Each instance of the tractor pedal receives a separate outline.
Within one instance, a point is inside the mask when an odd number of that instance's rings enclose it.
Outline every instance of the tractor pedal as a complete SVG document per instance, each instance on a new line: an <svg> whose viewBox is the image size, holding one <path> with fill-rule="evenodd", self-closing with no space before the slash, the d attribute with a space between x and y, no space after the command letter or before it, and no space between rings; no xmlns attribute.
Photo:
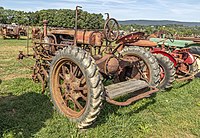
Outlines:
<svg viewBox="0 0 200 138"><path fill-rule="evenodd" d="M105 87L107 95L109 99L114 99L122 96L125 95L136 92L145 88L148 88L149 86L150 85L146 82L141 80L137 80L133 79L135 80L130 80L114 84L110 85Z"/></svg>

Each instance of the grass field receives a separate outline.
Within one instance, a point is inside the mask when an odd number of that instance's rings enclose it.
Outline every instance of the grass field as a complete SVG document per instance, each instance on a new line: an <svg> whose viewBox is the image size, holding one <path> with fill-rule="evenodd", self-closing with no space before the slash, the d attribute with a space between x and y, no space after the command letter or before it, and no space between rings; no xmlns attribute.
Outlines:
<svg viewBox="0 0 200 138"><path fill-rule="evenodd" d="M160 138L158 137L167 138L175 137L178 138L191 138L200 137L200 80L196 79L190 82L175 83L173 89L169 91L157 93L155 97L146 98L126 107L120 107L104 103L104 107L99 117L98 118L94 127L83 131L77 130L74 124L69 122L68 119L54 111L48 92L44 95L41 94L41 86L31 81L31 71L26 68L16 60L19 50L25 51L26 40L2 40L0 37L0 77L1 81L0 86L0 137L11 138L27 138L31 137L52 138L64 138L69 137L74 138L78 137L99 138L132 138L145 137ZM26 64L30 65L34 62L30 60L25 60Z"/></svg>

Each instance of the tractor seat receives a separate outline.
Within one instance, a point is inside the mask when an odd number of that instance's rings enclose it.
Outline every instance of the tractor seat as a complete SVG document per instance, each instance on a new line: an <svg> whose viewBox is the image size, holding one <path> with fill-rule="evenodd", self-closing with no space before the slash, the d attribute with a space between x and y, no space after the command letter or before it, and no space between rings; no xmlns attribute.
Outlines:
<svg viewBox="0 0 200 138"><path fill-rule="evenodd" d="M122 44L126 43L130 43L135 42L141 39L144 35L144 33L142 32L133 32L135 33L131 33L120 38L116 41L116 44L120 44L119 43L121 44L124 43Z"/></svg>

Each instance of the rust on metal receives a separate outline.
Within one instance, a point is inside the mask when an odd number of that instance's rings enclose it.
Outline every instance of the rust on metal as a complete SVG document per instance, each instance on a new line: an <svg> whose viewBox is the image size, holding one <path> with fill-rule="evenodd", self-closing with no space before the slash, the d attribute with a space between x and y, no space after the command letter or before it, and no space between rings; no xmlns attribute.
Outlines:
<svg viewBox="0 0 200 138"><path fill-rule="evenodd" d="M108 97L106 97L106 101L109 103L120 106L126 106L132 104L132 103L145 97L147 97L152 94L159 91L159 89L155 87L151 87L151 90L150 90L144 93L140 94L139 94L136 96L129 98L127 101L123 102L119 102L115 100L111 99Z"/></svg>
<svg viewBox="0 0 200 138"><path fill-rule="evenodd" d="M46 20L43 21L44 27L44 32L43 30L44 36L45 38L47 35L47 27L48 21Z"/></svg>
<svg viewBox="0 0 200 138"><path fill-rule="evenodd" d="M138 40L138 41L126 44L129 45L135 46L148 47L156 47L157 45L157 43L149 41L150 40Z"/></svg>
<svg viewBox="0 0 200 138"><path fill-rule="evenodd" d="M135 101L146 97L158 91L158 89L150 86L150 83L152 75L150 63L146 62L149 58L144 59L141 55L126 53L123 54L119 52L126 46L136 46L134 45L143 46L155 46L155 44L143 39L144 33L141 32L135 33L119 38L119 23L113 18L109 18L108 14L104 27L104 30L82 30L77 28L78 20L79 6L76 7L75 28L73 29L48 29L48 20L43 21L44 25L43 34L40 35L41 41L33 43L33 54L24 54L21 50L17 59L23 59L32 56L35 61L34 67L31 67L33 71L32 78L35 82L41 82L42 86L42 93L44 93L47 87L47 83L50 77L51 83L51 91L54 104L58 105L60 109L67 117L75 119L82 117L85 113L87 106L90 106L93 96L100 96L100 101L101 99L101 93L90 96L91 88L92 87L98 91L100 85L107 102L117 105L124 106L128 105ZM139 94L133 96L124 102L119 102L112 99L116 98L107 95L114 95L120 94L121 97L130 94L136 94L133 92L139 92ZM104 91L104 87L100 76L106 80L112 80L114 84L105 87L106 91ZM99 77L98 83L94 85L92 78L88 81L91 76ZM35 29L33 31L35 35L42 31ZM120 93L116 93L116 86L120 87ZM87 77L86 74L90 74ZM74 60L77 58L78 61ZM97 73L98 70L100 74Z"/></svg>
<svg viewBox="0 0 200 138"><path fill-rule="evenodd" d="M27 30L25 29L26 28L18 25L7 25L3 26L0 30L1 34L4 40L5 39L8 37L18 39L20 39L20 36L27 36Z"/></svg>
<svg viewBox="0 0 200 138"><path fill-rule="evenodd" d="M141 39L144 35L144 33L142 32L135 32L133 33L132 33L122 37L116 41L116 45L117 44L121 43L120 44L128 43L132 43L137 41Z"/></svg>
<svg viewBox="0 0 200 138"><path fill-rule="evenodd" d="M188 40L198 43L200 43L200 38L198 37L199 38L193 37L177 37L178 40Z"/></svg>

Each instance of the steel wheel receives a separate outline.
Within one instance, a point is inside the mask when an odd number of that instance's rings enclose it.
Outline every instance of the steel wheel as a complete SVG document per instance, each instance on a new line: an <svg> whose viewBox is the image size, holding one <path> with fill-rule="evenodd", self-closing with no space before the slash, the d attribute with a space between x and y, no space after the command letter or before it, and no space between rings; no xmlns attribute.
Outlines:
<svg viewBox="0 0 200 138"><path fill-rule="evenodd" d="M50 80L49 82L51 97L55 107L63 114L69 118L72 121L77 123L79 128L84 128L92 125L95 120L99 114L101 108L102 102L102 97L104 90L104 86L103 86L99 72L94 60L92 58L87 52L82 49L75 47L69 47L59 50L56 54L51 63L50 72Z"/></svg>
<svg viewBox="0 0 200 138"><path fill-rule="evenodd" d="M69 59L61 59L55 66L52 74L53 78L52 77L53 83L53 92L57 92L55 94L55 100L58 104L62 104L58 106L64 106L63 110L66 115L73 118L76 118L81 116L85 109L86 104L88 100L87 93L88 95L88 88L86 84L86 80L84 75L80 68L72 61ZM63 102L58 102L61 101Z"/></svg>

